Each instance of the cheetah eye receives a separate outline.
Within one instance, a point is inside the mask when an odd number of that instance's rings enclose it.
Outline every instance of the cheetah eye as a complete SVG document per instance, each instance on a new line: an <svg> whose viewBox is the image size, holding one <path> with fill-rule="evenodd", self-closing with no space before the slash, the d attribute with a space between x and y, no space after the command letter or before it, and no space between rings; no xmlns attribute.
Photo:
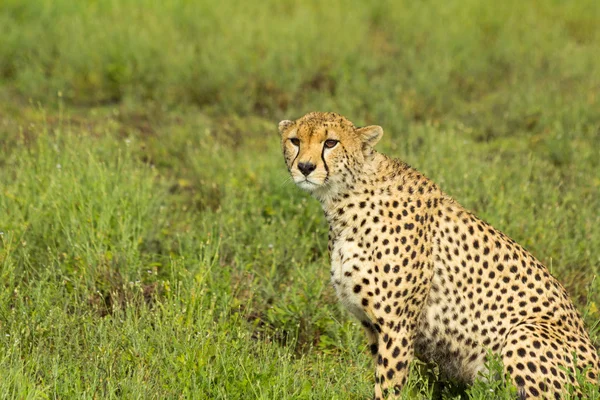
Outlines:
<svg viewBox="0 0 600 400"><path fill-rule="evenodd" d="M290 140L293 145L295 146L299 146L300 144L300 140L297 138L291 138Z"/></svg>
<svg viewBox="0 0 600 400"><path fill-rule="evenodd" d="M332 148L336 146L339 141L331 139L324 141L324 146L327 148Z"/></svg>

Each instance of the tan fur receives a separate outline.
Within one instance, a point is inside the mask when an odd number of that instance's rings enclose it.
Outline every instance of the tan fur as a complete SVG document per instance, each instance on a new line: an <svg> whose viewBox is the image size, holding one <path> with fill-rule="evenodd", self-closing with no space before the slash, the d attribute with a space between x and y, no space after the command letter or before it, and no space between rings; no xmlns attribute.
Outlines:
<svg viewBox="0 0 600 400"><path fill-rule="evenodd" d="M599 360L581 319L564 289L540 262L513 240L467 211L420 173L403 162L391 159L372 149L384 131L376 125L358 129L346 118L334 113L311 113L295 121L282 121L279 126L283 152L288 169L297 185L320 200L330 226L329 243L332 283L340 300L364 325L376 363L375 398L382 398L388 389L399 390L407 381L408 367L415 356L437 363L446 376L470 383L484 370L487 351L500 355L522 398L560 398L566 384L575 382L564 370L585 369L589 381L597 382Z"/></svg>

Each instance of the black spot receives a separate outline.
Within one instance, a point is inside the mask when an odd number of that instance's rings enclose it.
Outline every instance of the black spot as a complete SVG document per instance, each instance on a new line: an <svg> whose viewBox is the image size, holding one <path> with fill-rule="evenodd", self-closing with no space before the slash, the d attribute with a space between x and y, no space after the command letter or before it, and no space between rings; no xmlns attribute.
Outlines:
<svg viewBox="0 0 600 400"><path fill-rule="evenodd" d="M378 346L375 342L374 344L371 344L370 347L371 354L373 355L377 354L378 350Z"/></svg>
<svg viewBox="0 0 600 400"><path fill-rule="evenodd" d="M525 384L524 378L519 375L516 375L514 379L516 384L519 386L524 386Z"/></svg>

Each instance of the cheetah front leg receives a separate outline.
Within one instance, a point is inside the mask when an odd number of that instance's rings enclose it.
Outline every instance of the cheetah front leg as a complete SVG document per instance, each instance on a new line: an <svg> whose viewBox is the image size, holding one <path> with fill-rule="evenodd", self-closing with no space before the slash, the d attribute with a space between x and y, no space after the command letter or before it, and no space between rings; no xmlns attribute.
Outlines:
<svg viewBox="0 0 600 400"><path fill-rule="evenodd" d="M388 344L393 343L389 333L379 334L382 330L381 326L377 323L373 324L368 321L362 321L368 341L368 347L370 352L373 357L376 366L375 379L376 384L375 391L375 399L381 399L387 397L389 392L388 383L386 383L386 376L388 381L392 380L392 375L396 374L395 365L390 368L390 360L393 359L395 354L393 349L391 356L385 351ZM380 348L384 350L380 352ZM399 349L395 351L399 353ZM390 369L393 371L390 373Z"/></svg>
<svg viewBox="0 0 600 400"><path fill-rule="evenodd" d="M375 399L385 399L390 395L394 396L399 395L402 388L406 383L408 378L409 366L414 358L414 348L415 324L406 320L397 320L375 325L382 330L378 335L377 352L375 359L376 363L375 384Z"/></svg>
<svg viewBox="0 0 600 400"><path fill-rule="evenodd" d="M372 325L377 333L375 393L375 399L382 399L390 395L398 395L403 387L407 382L410 364L414 358L414 348L418 322L429 291L430 274L431 270L426 262L417 263L422 269L412 269L410 273L397 275L392 279L396 282L399 276L404 283L393 290L384 292L380 302L374 304L376 322ZM411 278L416 274L420 278L415 281Z"/></svg>

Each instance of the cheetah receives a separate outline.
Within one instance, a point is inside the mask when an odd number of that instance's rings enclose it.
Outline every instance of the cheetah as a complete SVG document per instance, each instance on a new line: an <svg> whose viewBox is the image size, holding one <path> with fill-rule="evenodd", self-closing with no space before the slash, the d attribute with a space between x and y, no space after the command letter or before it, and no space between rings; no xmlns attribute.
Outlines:
<svg viewBox="0 0 600 400"><path fill-rule="evenodd" d="M573 372L577 367L590 382L598 383L599 356L584 328L584 324L564 288L535 257L509 237L474 215L438 188L436 184L402 161L390 158L373 149L384 133L380 126L355 127L347 118L335 113L312 112L295 121L286 120L279 122L282 150L288 170L295 184L320 201L329 225L328 247L331 263L331 280L339 301L364 325L375 364L375 399L397 394L407 381L409 365L414 358L436 363L444 377L469 384L485 369L486 357L490 354L499 356L518 391L520 399L561 398L569 384L577 385Z"/></svg>

